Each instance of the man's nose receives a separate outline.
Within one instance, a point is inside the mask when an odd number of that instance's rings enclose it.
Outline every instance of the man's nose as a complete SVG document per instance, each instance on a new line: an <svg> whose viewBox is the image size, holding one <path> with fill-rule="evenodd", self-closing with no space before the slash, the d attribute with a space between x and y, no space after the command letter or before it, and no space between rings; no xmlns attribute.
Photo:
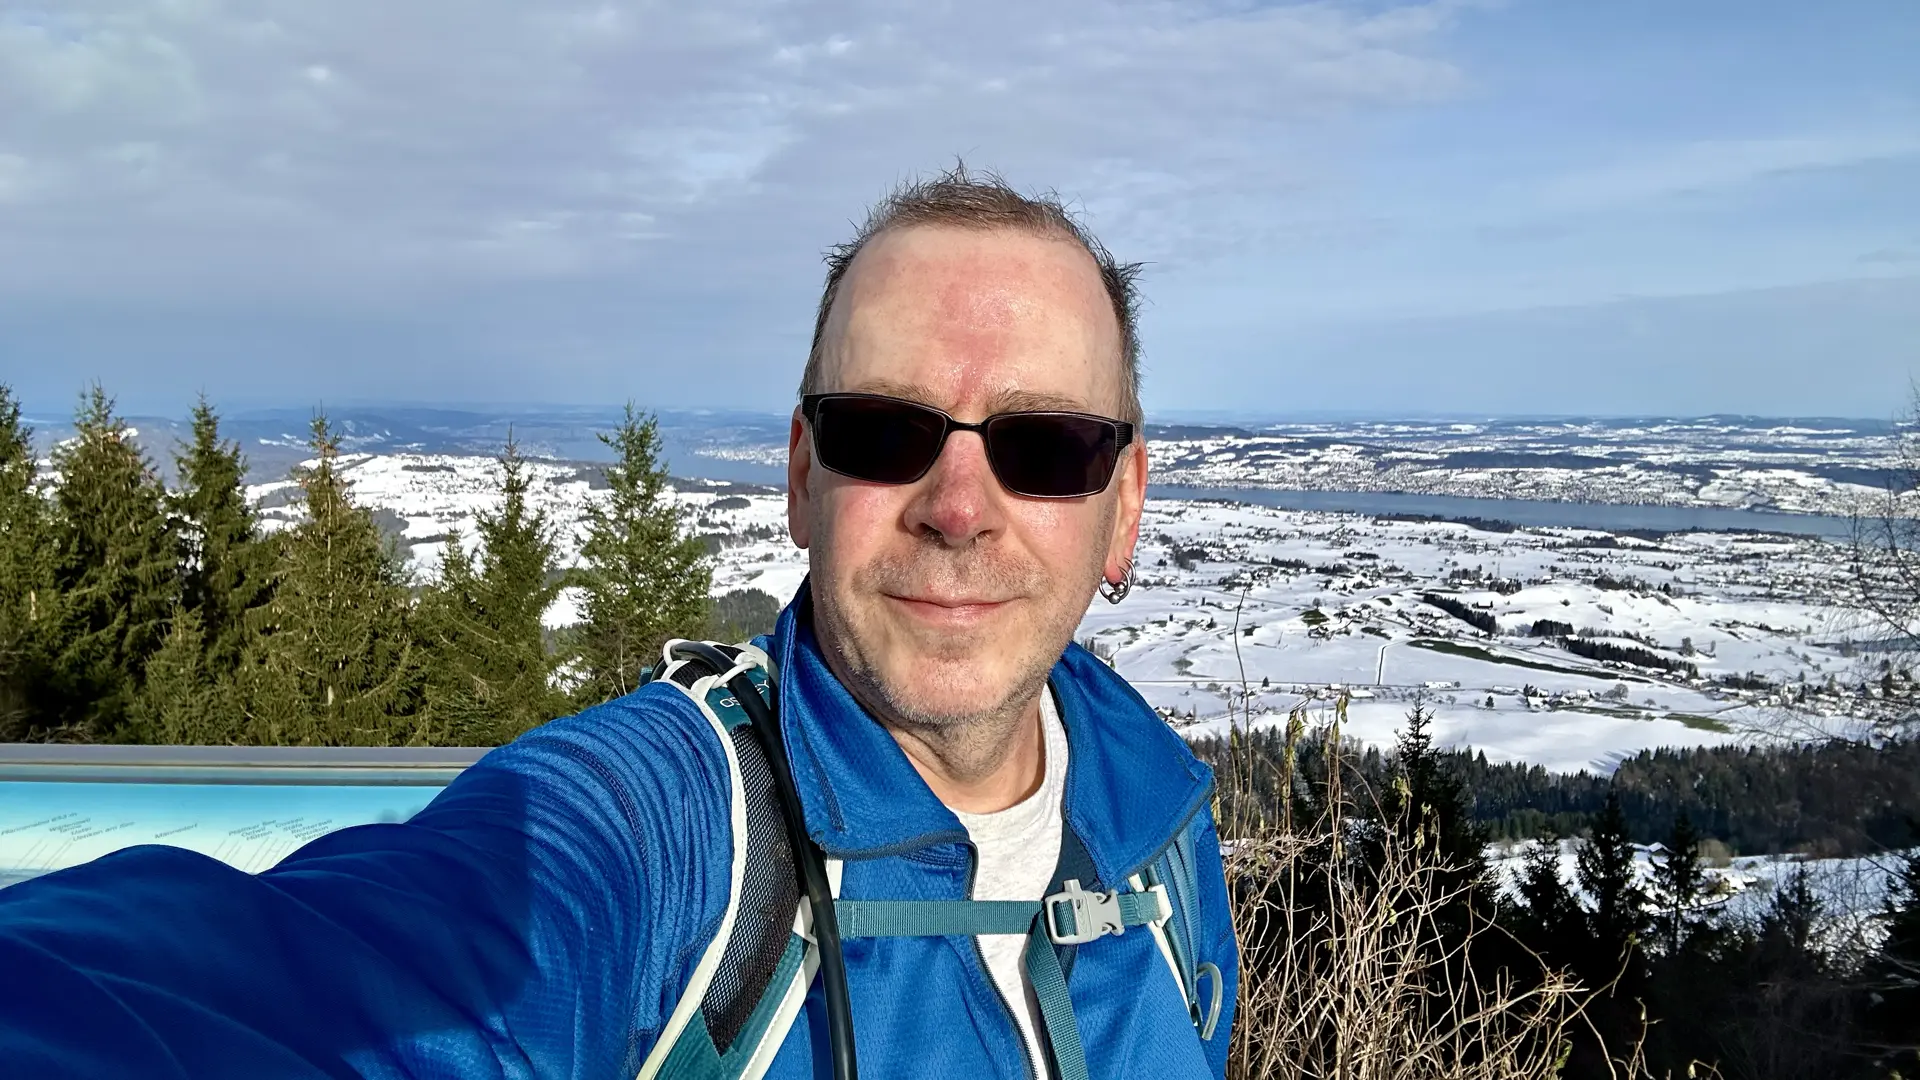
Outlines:
<svg viewBox="0 0 1920 1080"><path fill-rule="evenodd" d="M984 534L998 532L1004 526L1004 494L992 472L980 434L973 432L952 432L931 470L915 485L919 489L908 510L908 527L917 534L934 536L947 546L966 546Z"/></svg>

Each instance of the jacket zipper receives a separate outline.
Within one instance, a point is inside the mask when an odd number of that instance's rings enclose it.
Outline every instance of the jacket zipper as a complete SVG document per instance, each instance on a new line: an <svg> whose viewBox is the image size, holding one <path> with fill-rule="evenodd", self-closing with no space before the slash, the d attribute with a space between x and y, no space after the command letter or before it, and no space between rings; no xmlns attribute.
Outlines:
<svg viewBox="0 0 1920 1080"><path fill-rule="evenodd" d="M988 964L977 935L969 937L976 959L1015 1036L1029 1080L1043 1080L1038 1061L1038 1032L1034 1033L1032 1043L1014 1013L1011 999ZM966 898L973 901L978 859L977 849L970 839L966 843L968 855L966 882Z"/></svg>

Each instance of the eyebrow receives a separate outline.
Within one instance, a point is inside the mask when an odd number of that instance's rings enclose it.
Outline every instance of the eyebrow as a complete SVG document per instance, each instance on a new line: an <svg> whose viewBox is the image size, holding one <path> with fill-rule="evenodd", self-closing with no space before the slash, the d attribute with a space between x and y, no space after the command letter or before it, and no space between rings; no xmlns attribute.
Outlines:
<svg viewBox="0 0 1920 1080"><path fill-rule="evenodd" d="M1083 413L1093 412L1085 402L1067 395L1015 389L996 392L988 400L987 414L992 415L1005 412L1060 411ZM881 378L865 381L859 386L850 388L850 392L867 393L895 397L947 411L931 391L920 385Z"/></svg>

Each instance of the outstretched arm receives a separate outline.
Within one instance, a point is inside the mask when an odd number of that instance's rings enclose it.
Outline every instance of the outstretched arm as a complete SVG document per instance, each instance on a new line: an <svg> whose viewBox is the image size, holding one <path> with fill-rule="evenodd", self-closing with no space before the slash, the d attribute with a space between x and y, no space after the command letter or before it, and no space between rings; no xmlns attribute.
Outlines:
<svg viewBox="0 0 1920 1080"><path fill-rule="evenodd" d="M155 846L135 848L0 891L0 1071L11 1077L600 1077L632 1073L660 1027L723 902L705 884L725 881L726 840L724 759L717 747L635 705L644 695L543 727L481 759L409 823L359 826L318 838L266 873L251 876L194 852Z"/></svg>

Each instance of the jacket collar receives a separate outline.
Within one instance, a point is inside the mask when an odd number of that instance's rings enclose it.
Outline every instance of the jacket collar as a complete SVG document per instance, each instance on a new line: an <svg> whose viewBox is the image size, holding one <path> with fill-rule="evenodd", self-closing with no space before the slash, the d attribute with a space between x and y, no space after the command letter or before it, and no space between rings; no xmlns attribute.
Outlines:
<svg viewBox="0 0 1920 1080"><path fill-rule="evenodd" d="M804 582L790 605L781 614L769 652L778 666L781 726L811 837L830 857L851 859L874 858L967 838L958 818L931 792L891 735L861 707L827 667L812 626L810 583ZM1079 646L1071 645L1049 675L1071 748L1065 791L1065 818L1087 848L1104 884L1117 883L1152 859L1209 797L1211 772L1119 676Z"/></svg>

